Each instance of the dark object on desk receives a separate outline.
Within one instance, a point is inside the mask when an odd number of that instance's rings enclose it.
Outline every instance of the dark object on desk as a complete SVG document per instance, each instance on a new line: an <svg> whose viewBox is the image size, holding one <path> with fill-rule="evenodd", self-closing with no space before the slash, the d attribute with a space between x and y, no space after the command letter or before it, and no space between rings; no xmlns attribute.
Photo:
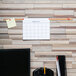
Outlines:
<svg viewBox="0 0 76 76"><path fill-rule="evenodd" d="M42 68L38 68L33 71L33 76L50 76L54 76L54 73L51 69L45 68L46 70L46 74L44 75L44 68L40 67Z"/></svg>
<svg viewBox="0 0 76 76"><path fill-rule="evenodd" d="M64 55L58 55L57 58L58 56L58 60L60 72L60 76L67 76L66 63L66 59ZM57 76L58 76L58 70L57 72Z"/></svg>
<svg viewBox="0 0 76 76"><path fill-rule="evenodd" d="M30 76L30 49L3 49L1 50L0 48L0 76Z"/></svg>

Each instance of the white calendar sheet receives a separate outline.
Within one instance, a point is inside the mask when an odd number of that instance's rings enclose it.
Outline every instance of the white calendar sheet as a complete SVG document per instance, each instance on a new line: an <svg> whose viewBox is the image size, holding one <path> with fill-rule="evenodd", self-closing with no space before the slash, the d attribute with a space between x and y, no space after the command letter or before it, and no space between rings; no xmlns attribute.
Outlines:
<svg viewBox="0 0 76 76"><path fill-rule="evenodd" d="M42 39L40 40L45 39L50 39L50 20L47 18L25 18L23 21L23 40L33 40L37 39L35 40L40 39L38 40Z"/></svg>

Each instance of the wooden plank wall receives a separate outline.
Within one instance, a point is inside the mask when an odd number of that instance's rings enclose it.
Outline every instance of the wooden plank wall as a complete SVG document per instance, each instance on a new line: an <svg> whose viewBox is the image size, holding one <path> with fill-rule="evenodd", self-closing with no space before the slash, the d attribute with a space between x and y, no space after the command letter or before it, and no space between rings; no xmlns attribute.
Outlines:
<svg viewBox="0 0 76 76"><path fill-rule="evenodd" d="M0 21L0 49L21 48L31 48L31 74L32 76L32 71L36 68L45 66L51 68L53 71L54 69L55 76L56 76L56 55L66 55L67 67L67 76L76 76L76 20L76 0L0 0L0 18L15 17L15 18L17 17L21 18L22 17L44 17L61 18L73 18L73 20L69 21L51 21L50 24L51 29L50 34L51 39L48 41L38 41L40 40L32 41L23 41L22 38L22 21L16 21L17 25L16 27L9 29L8 29L5 21Z"/></svg>

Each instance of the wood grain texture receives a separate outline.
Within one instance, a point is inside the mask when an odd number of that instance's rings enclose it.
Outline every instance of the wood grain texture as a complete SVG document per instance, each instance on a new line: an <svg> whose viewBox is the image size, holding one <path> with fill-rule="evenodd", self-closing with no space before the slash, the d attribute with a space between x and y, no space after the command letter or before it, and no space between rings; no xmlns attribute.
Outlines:
<svg viewBox="0 0 76 76"><path fill-rule="evenodd" d="M66 56L67 72L67 76L76 76L76 1L74 0L0 0L0 44L0 49L6 49L29 48L31 49L31 76L32 76L32 74L33 70L39 67L43 67L44 65L49 68L53 70L55 75L53 76L56 76L56 55L64 55ZM18 26L8 29L7 26L6 21L1 20L5 18L6 19L11 17L20 18L28 17L29 19L30 17L35 18L33 17L44 18L46 17L51 18L71 18L73 19L69 21L69 20L66 21L64 20L50 21L50 30L51 28L50 35L50 40L41 40L23 41L22 38L23 37L22 32L22 21L16 21L16 25Z"/></svg>
<svg viewBox="0 0 76 76"><path fill-rule="evenodd" d="M32 45L3 45L3 48L6 49L13 49L24 48L28 48L32 49Z"/></svg>
<svg viewBox="0 0 76 76"><path fill-rule="evenodd" d="M42 57L49 57L59 55L65 55L70 57L72 54L72 52L35 52L35 56Z"/></svg>

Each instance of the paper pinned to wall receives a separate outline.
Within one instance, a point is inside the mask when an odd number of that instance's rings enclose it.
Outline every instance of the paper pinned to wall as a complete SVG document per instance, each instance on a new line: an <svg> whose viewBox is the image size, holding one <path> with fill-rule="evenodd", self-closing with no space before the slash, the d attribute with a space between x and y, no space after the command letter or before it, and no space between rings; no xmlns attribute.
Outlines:
<svg viewBox="0 0 76 76"><path fill-rule="evenodd" d="M16 26L16 23L14 18L11 18L6 20L8 28L11 28Z"/></svg>
<svg viewBox="0 0 76 76"><path fill-rule="evenodd" d="M47 39L50 39L50 20L47 18L25 18L23 21L23 40L30 40L41 39L45 39L43 40Z"/></svg>

